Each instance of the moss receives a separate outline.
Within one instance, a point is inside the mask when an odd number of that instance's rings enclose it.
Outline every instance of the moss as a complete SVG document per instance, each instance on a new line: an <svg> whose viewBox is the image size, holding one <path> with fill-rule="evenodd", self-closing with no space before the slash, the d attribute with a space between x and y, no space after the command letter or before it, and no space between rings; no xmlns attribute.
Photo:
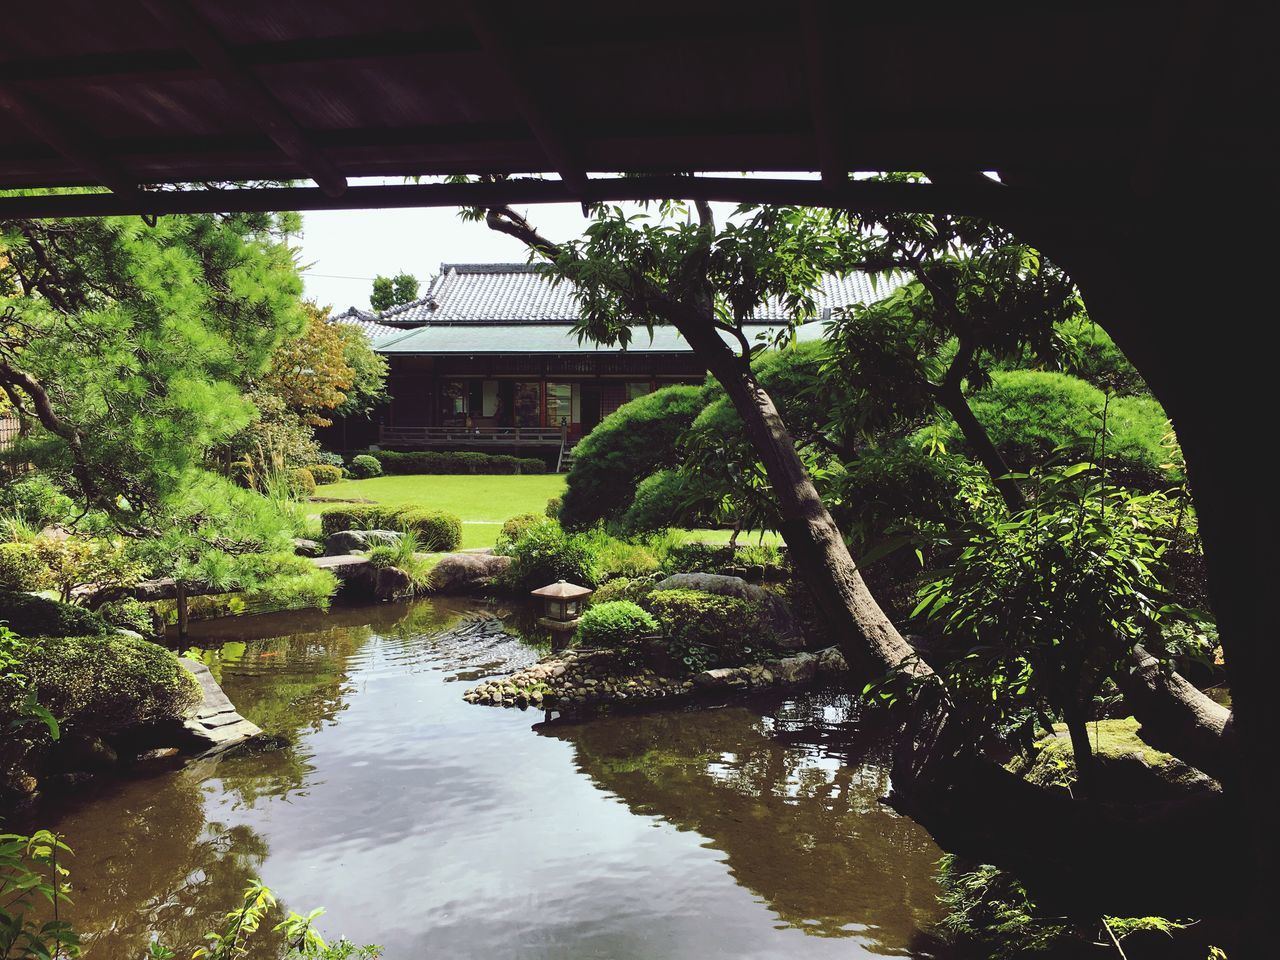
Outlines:
<svg viewBox="0 0 1280 960"><path fill-rule="evenodd" d="M23 658L22 670L35 686L37 697L66 727L104 736L138 724L179 717L201 698L199 684L170 651L151 642L123 635L46 638L34 640Z"/></svg>
<svg viewBox="0 0 1280 960"><path fill-rule="evenodd" d="M1140 724L1134 717L1098 721L1087 726L1097 758L1104 791L1135 799L1146 796L1202 787L1210 783L1204 775L1175 757L1149 745L1139 737ZM1077 779L1073 750L1065 725L1057 724L1053 735L1037 741L1031 754L1016 758L1008 764L1008 768L1033 784L1050 789L1070 789Z"/></svg>

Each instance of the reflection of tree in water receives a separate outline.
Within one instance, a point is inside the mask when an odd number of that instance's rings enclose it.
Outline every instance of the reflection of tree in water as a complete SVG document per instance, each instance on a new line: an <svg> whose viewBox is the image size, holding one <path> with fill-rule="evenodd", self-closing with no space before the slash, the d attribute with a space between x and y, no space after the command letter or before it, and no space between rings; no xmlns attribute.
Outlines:
<svg viewBox="0 0 1280 960"><path fill-rule="evenodd" d="M737 881L763 898L783 922L821 936L860 936L874 949L890 952L922 945L919 931L940 917L934 867L940 852L924 830L878 802L889 789L887 769L874 761L843 763L821 742L851 725L829 696L811 695L762 713L742 706L696 712L600 718L581 724L540 726L540 732L573 743L579 768L638 813L658 816L681 829L696 831L722 852Z"/></svg>

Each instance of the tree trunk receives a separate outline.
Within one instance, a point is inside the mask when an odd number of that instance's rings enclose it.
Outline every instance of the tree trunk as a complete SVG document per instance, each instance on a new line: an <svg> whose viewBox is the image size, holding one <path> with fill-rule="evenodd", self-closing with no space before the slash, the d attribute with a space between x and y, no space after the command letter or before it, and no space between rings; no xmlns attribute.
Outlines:
<svg viewBox="0 0 1280 960"><path fill-rule="evenodd" d="M1092 796L1096 785L1096 760L1088 733L1088 722L1086 714L1080 705L1074 705L1064 710L1064 717L1072 747L1074 764L1076 768L1077 784L1076 792L1083 796Z"/></svg>
<svg viewBox="0 0 1280 960"><path fill-rule="evenodd" d="M1017 513L1026 509L1026 500L1017 482L1008 476L1010 468L991 439L986 429L976 417L963 394L959 384L945 384L934 391L937 400L955 420L968 444L990 475L1010 513Z"/></svg>

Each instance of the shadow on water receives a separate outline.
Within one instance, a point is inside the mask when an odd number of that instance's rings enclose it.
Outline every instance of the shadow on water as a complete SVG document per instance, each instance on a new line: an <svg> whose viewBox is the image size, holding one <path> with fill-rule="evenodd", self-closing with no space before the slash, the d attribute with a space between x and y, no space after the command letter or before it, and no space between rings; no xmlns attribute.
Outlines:
<svg viewBox="0 0 1280 960"><path fill-rule="evenodd" d="M528 664L546 651L532 639L488 630L450 632L465 621L501 615L508 626L522 622L513 612L483 604L434 602L211 621L194 626L191 653L207 663L243 714L290 743L284 750L236 755L138 779L104 782L41 812L41 823L63 832L72 847L73 919L85 931L89 960L142 957L152 930L185 956L255 876L273 886L286 910L326 906L322 930L385 945L388 959L454 955L562 960L779 957L938 956L944 952L923 932L939 917L933 873L939 852L922 829L877 802L889 785L847 697L826 693L697 711L606 717L584 724L539 723L539 714L471 706L460 700L464 686ZM272 957L276 945L264 939L252 956Z"/></svg>

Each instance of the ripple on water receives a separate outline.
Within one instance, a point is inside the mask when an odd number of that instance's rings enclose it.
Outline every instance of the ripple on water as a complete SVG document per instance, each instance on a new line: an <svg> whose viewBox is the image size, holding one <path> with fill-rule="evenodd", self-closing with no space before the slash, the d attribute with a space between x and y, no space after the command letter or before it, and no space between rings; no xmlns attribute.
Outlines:
<svg viewBox="0 0 1280 960"><path fill-rule="evenodd" d="M175 947L190 948L251 877L261 876L292 910L326 906L323 930L386 946L388 959L446 955L537 958L643 958L936 956L940 948L922 932L938 915L933 869L939 852L922 830L878 803L889 785L871 744L859 743L856 708L845 694L817 694L714 710L608 717L582 724L543 723L541 713L467 706L457 686L526 666L546 651L502 630L488 606L425 603L216 623L203 627L202 655L243 714L294 744L288 750L194 765L181 772L106 786L50 814L78 852L72 863L76 919L88 932L90 960L145 955L148 931L159 930Z"/></svg>

